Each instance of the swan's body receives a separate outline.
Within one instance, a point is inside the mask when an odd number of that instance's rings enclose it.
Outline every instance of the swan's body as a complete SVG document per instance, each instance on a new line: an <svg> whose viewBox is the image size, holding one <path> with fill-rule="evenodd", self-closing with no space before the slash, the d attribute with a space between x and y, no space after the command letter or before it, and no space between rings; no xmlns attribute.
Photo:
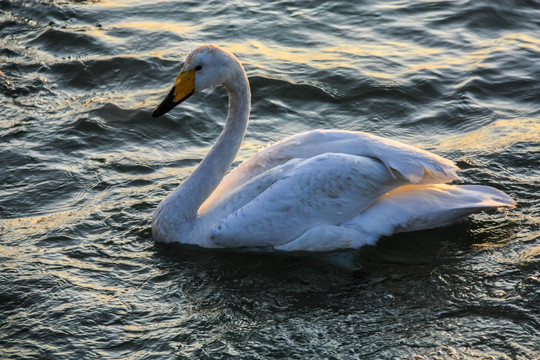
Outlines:
<svg viewBox="0 0 540 360"><path fill-rule="evenodd" d="M213 147L189 178L162 201L155 213L152 224L153 236L156 241L196 244L205 247L265 246L285 250L307 250L318 251L342 248L354 248L373 243L381 236L400 232L426 229L448 224L468 214L490 208L514 206L514 201L504 193L491 187L468 185L459 186L445 184L457 178L457 167L450 161L414 147L361 132L327 131L318 130L292 136L264 149L225 176L241 144L247 127L250 108L250 88L243 67L233 55L213 46L205 45L190 53L170 93L154 112L154 117L163 114L196 92L222 84L227 88L229 95L229 112L224 130Z"/></svg>

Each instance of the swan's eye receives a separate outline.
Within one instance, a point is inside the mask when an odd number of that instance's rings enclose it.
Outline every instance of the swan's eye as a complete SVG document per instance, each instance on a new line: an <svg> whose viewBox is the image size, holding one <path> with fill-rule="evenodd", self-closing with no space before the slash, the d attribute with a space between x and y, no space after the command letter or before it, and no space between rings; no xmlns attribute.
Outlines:
<svg viewBox="0 0 540 360"><path fill-rule="evenodd" d="M197 65L199 66L196 66L194 70L197 71L202 70L202 66L201 65Z"/></svg>

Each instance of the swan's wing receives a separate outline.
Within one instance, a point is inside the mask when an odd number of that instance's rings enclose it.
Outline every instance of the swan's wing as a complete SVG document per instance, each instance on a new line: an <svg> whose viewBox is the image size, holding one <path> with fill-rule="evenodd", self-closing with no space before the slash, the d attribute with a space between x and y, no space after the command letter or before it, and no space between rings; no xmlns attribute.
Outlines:
<svg viewBox="0 0 540 360"><path fill-rule="evenodd" d="M395 233L422 230L448 225L467 215L484 210L502 207L513 207L516 202L503 192L488 186L435 184L433 185L408 185L400 187L384 195L365 211L359 215L337 226L333 225L320 225L310 229L295 240L276 247L281 250L290 251L304 250L309 251L327 251L342 248L357 248L369 244L374 244L380 236L389 236Z"/></svg>
<svg viewBox="0 0 540 360"><path fill-rule="evenodd" d="M242 207L257 197L275 183L288 176L290 171L307 159L293 159L285 163L274 167L249 179L240 186L233 189L223 197L225 201L222 201L214 206L212 209L204 213L204 217L211 218L210 223L219 221Z"/></svg>
<svg viewBox="0 0 540 360"><path fill-rule="evenodd" d="M336 225L355 216L367 208L382 195L388 191L403 184L404 180L393 177L381 162L370 158L344 154L327 153L303 160L298 160L297 164L286 172L259 195L226 217L215 226L211 239L219 246L227 247L250 246L275 246L290 241L316 225L325 224Z"/></svg>
<svg viewBox="0 0 540 360"><path fill-rule="evenodd" d="M456 171L459 169L450 161L434 154L399 142L361 132L354 132L331 130L315 130L310 132L294 135L264 149L240 165L226 176L213 193L200 208L201 212L208 211L223 201L231 191L241 187L251 179L265 172L274 167L279 166L293 159L298 158L304 159L326 153L338 153L369 157L379 160L389 170L396 176L401 177L413 183L443 183L457 179Z"/></svg>
<svg viewBox="0 0 540 360"><path fill-rule="evenodd" d="M366 232L382 235L390 235L395 233L422 230L448 225L467 215L484 210L502 207L515 207L515 201L503 192L492 187L479 185L458 185L434 184L432 185L409 185L398 188L384 195L366 211L362 214L346 222L344 226L354 226L362 229Z"/></svg>
<svg viewBox="0 0 540 360"><path fill-rule="evenodd" d="M354 132L334 130L316 130L293 136L282 141L285 146L279 149L279 157L309 157L328 152L341 153L375 158L381 162L392 172L397 173L411 183L443 183L457 179L457 166L451 161L429 152L403 143L362 132ZM264 159L271 163L276 156L273 151L268 154L260 154L271 159Z"/></svg>

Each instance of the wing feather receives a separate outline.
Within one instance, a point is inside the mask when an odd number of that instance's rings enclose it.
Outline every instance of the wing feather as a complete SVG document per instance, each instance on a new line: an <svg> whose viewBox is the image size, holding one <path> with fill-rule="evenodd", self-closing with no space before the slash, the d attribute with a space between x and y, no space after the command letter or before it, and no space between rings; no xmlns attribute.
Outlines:
<svg viewBox="0 0 540 360"><path fill-rule="evenodd" d="M336 225L360 213L372 204L375 200L388 191L403 184L403 180L394 178L382 163L370 158L344 154L326 153L299 162L258 196L220 221L213 231L212 240L220 246L228 247L243 246L274 246L290 241L316 225L325 224Z"/></svg>
<svg viewBox="0 0 540 360"><path fill-rule="evenodd" d="M353 132L334 130L315 130L289 137L260 151L228 174L224 178L218 187L200 208L201 212L209 211L227 199L228 194L241 187L252 179L273 168L284 164L293 159L306 159L326 153L339 153L373 158L379 160L394 176L401 177L412 183L444 183L458 179L456 172L458 168L451 161L426 151L402 143L361 132Z"/></svg>

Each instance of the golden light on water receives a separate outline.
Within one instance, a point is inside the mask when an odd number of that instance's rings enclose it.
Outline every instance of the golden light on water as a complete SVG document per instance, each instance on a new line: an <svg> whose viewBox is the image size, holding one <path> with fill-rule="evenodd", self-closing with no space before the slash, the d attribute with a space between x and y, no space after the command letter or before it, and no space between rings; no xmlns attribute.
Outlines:
<svg viewBox="0 0 540 360"><path fill-rule="evenodd" d="M318 69L355 68L362 70L360 67L343 59L358 58L358 62L361 66L361 59L380 58L389 58L403 56L412 56L423 57L434 54L439 54L441 50L421 47L413 44L391 42L386 45L380 45L366 44L358 45L342 44L330 47L314 48L304 48L300 49L281 45L268 45L253 41L247 43L228 43L224 45L226 49L234 53L239 53L253 55L253 57L264 57L270 62L289 62L308 65Z"/></svg>
<svg viewBox="0 0 540 360"><path fill-rule="evenodd" d="M478 67L480 62L495 50L491 48L485 52L476 52L463 56L459 56L443 49L420 46L412 42L408 43L402 42L389 42L382 45L365 43L360 45L342 44L330 47L314 48L305 48L301 49L274 44L270 45L252 41L248 43L228 43L222 45L228 50L236 54L246 54L250 56L245 62L257 68L269 68L266 64L278 62L304 64L316 69L325 70L343 68L354 68L370 77L392 80L407 74L415 73L424 70L431 70L435 71L452 67L463 68L464 70ZM377 59L387 62L392 60L401 65L393 67L391 71L378 71L374 69L384 67L378 65ZM356 59L356 62L344 61L344 59ZM276 72L280 69L269 69Z"/></svg>
<svg viewBox="0 0 540 360"><path fill-rule="evenodd" d="M490 66L490 58L500 52L510 51L516 47L540 52L540 40L521 33L510 33L496 39L468 39L474 42L475 51L469 52L459 49L454 52L444 48L422 46L414 42L390 40L386 42L373 42L369 41L349 43L345 38L342 42L329 47L305 47L301 48L272 43L265 43L254 40L237 43L233 42L221 43L224 48L240 56L245 64L274 73L283 72L275 67L275 63L294 63L322 70L343 68L356 69L369 77L388 81L395 80L402 76L427 70L434 71L446 69L450 67L467 71ZM127 40L113 33L119 29L125 29L129 31L138 30L173 33L183 38L195 34L205 27L205 24L193 22L188 23L144 21L129 21L115 23L99 29L85 29L86 33L108 43L121 43ZM118 1L101 1L98 6L110 7L127 6L130 2ZM389 71L377 65L377 59L399 63ZM184 46L180 42L159 53L145 54L160 57L170 53L170 48ZM177 55L180 62L190 49L185 48L186 53ZM295 75L286 73L287 78ZM354 62L349 61L356 58Z"/></svg>
<svg viewBox="0 0 540 360"><path fill-rule="evenodd" d="M70 210L41 216L27 217L22 217L11 219L2 219L0 222L0 227L2 236L13 236L22 237L37 233L45 233L50 230L54 229L78 219L83 218L89 213L82 213Z"/></svg>
<svg viewBox="0 0 540 360"><path fill-rule="evenodd" d="M155 31L160 32L165 31L177 34L182 35L199 30L201 26L199 25L191 25L183 23L154 22L150 21L142 21L140 22L128 22L118 23L111 26L110 29L122 29L124 28L132 30L140 30Z"/></svg>
<svg viewBox="0 0 540 360"><path fill-rule="evenodd" d="M449 138L442 141L440 145L444 151L449 151L456 149L467 151L498 151L503 150L517 143L524 142L540 142L540 120L533 118L519 118L517 119L496 121L486 126L465 134L461 134Z"/></svg>

